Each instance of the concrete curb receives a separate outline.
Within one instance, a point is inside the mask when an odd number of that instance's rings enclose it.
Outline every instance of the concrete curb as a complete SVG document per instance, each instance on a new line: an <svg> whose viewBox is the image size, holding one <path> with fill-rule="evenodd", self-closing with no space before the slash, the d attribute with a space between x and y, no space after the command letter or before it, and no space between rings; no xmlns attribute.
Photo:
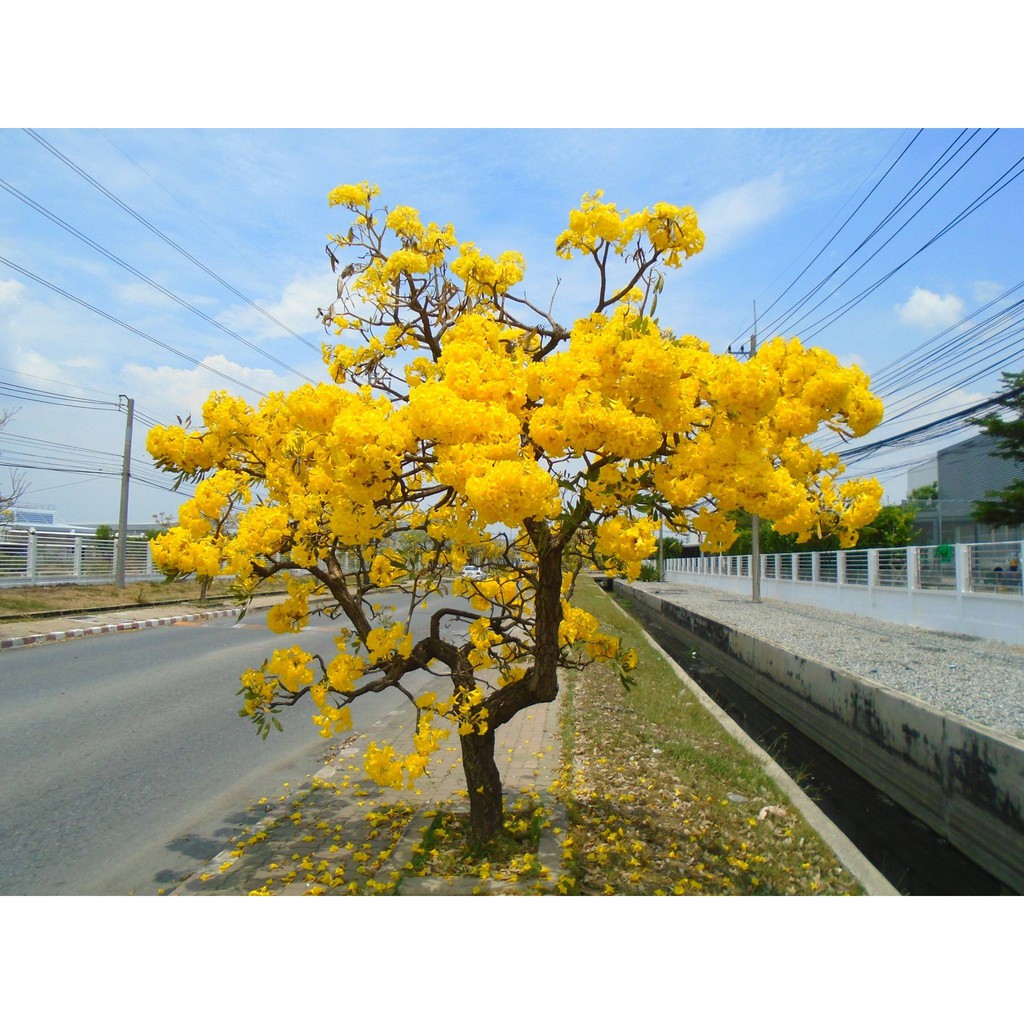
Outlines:
<svg viewBox="0 0 1024 1024"><path fill-rule="evenodd" d="M8 649L97 635L130 631L185 622L219 618L240 615L240 609L221 609L213 611L148 619L135 619L125 622L55 631L0 639L0 649Z"/></svg>
<svg viewBox="0 0 1024 1024"><path fill-rule="evenodd" d="M701 704L719 723L723 729L757 760L811 827L832 851L843 866L862 886L868 896L897 896L902 895L849 839L814 803L774 759L751 739L726 713L672 658L634 618L650 646L659 653Z"/></svg>

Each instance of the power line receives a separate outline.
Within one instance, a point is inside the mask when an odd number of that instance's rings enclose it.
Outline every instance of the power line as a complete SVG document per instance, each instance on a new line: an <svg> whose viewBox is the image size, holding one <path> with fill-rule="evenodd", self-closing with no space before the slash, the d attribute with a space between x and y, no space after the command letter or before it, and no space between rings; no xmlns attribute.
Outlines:
<svg viewBox="0 0 1024 1024"><path fill-rule="evenodd" d="M927 249L1024 173L1024 168L1017 170L1006 181L1002 179L1024 163L1024 157L1017 161L968 206L962 210L941 229L903 261L868 287L831 313L812 324L805 335L809 339L833 323L862 301L919 255ZM817 332L813 329L822 325Z"/></svg>
<svg viewBox="0 0 1024 1024"><path fill-rule="evenodd" d="M936 167L950 149L965 133L961 132L957 137L917 180L914 184L889 211L877 225L855 246L853 250L814 286L762 330L766 333L773 334L781 333L785 321L810 301L870 240L879 230L895 216L896 212L904 207L912 195L917 194L925 181L933 175ZM920 137L919 131L911 141L911 145Z"/></svg>
<svg viewBox="0 0 1024 1024"><path fill-rule="evenodd" d="M263 277L267 282L276 287L280 287L277 282L247 256L245 252L237 247L206 220L193 210L144 167L100 129L95 129L98 134L112 147L118 151L124 158L130 162L183 210L201 224L229 248L242 260ZM295 296L285 287L282 294Z"/></svg>
<svg viewBox="0 0 1024 1024"><path fill-rule="evenodd" d="M954 424L966 424L967 420L990 410L1003 403L1008 397L1012 398L1024 392L1024 388L1018 388L946 415L921 426L891 437L862 445L842 453L844 463L848 466L852 462L859 461L885 448L904 447L954 432L949 428Z"/></svg>
<svg viewBox="0 0 1024 1024"><path fill-rule="evenodd" d="M183 298L161 285L133 266L108 250L79 230L35 201L0 177L0 187L105 257L170 299L255 352L284 369L302 378L312 384L317 383L314 379L279 359L216 320Z"/></svg>
<svg viewBox="0 0 1024 1024"><path fill-rule="evenodd" d="M53 393L0 381L0 394L18 401L25 401L74 408L117 408L117 403Z"/></svg>
<svg viewBox="0 0 1024 1024"><path fill-rule="evenodd" d="M267 397L265 393L175 348L128 324L116 317L102 310L83 299L48 281L0 255L0 262L19 273L101 316L124 329L225 380L237 387L243 388L263 397Z"/></svg>
<svg viewBox="0 0 1024 1024"><path fill-rule="evenodd" d="M108 392L78 384L50 378L43 377L7 367L0 367L0 372L13 373L25 378L43 381L49 383L58 384L64 387L68 387L83 391L89 391L97 394L101 394L115 397L112 392Z"/></svg>
<svg viewBox="0 0 1024 1024"><path fill-rule="evenodd" d="M31 137L96 189L158 237L240 299L301 343L319 354L321 350L282 322L224 279L159 229L126 203L111 192L57 148L32 129L22 129Z"/></svg>
<svg viewBox="0 0 1024 1024"><path fill-rule="evenodd" d="M922 133L923 129L917 131L911 139L875 184L871 188L853 211L784 290L764 309L762 316L767 315L771 310L799 281L822 255L860 211L875 192L885 181ZM745 339L753 328L752 322L743 332L734 339L734 343Z"/></svg>
<svg viewBox="0 0 1024 1024"><path fill-rule="evenodd" d="M850 273L812 307L788 325L786 330L795 330L801 322L821 307L858 274L896 238L906 230L908 226L966 166L992 138L993 132L949 175L899 227ZM803 333L809 339L815 328L822 324L829 326L879 287L991 197L990 195L981 202L977 198L948 223L926 243L882 277L831 313L827 314L807 327ZM895 214L906 206L910 199L919 194L924 183L933 179L935 171L920 180L841 263L830 272L822 282L776 321L781 326L784 319L794 314L813 297L817 290L825 284L891 220ZM783 328L774 326L770 330L775 333ZM983 196L995 186L991 185L981 195ZM996 184L1009 172L1004 172Z"/></svg>

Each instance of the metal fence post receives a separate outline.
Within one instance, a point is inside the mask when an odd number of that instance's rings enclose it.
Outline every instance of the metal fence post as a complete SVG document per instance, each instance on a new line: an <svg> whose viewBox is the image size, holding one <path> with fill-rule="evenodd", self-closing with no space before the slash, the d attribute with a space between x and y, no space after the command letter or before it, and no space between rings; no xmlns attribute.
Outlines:
<svg viewBox="0 0 1024 1024"><path fill-rule="evenodd" d="M954 550L955 592L961 594L969 592L971 579L970 566L970 545L956 544Z"/></svg>

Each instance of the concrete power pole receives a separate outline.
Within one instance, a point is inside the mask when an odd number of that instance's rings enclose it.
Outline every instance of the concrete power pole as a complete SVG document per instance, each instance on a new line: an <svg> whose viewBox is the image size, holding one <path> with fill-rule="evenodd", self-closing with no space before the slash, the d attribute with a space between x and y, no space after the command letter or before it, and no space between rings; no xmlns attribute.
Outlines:
<svg viewBox="0 0 1024 1024"><path fill-rule="evenodd" d="M760 582L760 517L752 514L751 519L751 567L752 601L756 603L761 603ZM750 339L750 359L756 357L757 342L756 300L754 306L754 329Z"/></svg>
<svg viewBox="0 0 1024 1024"><path fill-rule="evenodd" d="M657 566L658 572L658 579L660 583L664 581L664 517L659 514L658 562Z"/></svg>
<svg viewBox="0 0 1024 1024"><path fill-rule="evenodd" d="M116 583L119 588L124 588L126 584L126 564L127 530L131 450L134 411L134 400L122 395L127 401L127 415L124 448L116 555Z"/></svg>

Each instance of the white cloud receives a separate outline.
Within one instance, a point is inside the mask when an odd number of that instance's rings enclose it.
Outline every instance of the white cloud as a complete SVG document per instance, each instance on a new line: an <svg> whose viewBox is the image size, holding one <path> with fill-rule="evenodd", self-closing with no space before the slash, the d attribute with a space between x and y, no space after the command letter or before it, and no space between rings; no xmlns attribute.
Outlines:
<svg viewBox="0 0 1024 1024"><path fill-rule="evenodd" d="M272 300L258 299L257 304L274 318L299 335L315 337L323 329L316 316L317 308L326 308L337 296L337 274L319 270L314 274L294 278L284 289L280 297ZM253 343L287 337L287 333L270 319L248 305L232 307L214 318Z"/></svg>
<svg viewBox="0 0 1024 1024"><path fill-rule="evenodd" d="M952 294L942 296L921 287L916 287L907 302L900 306L895 307L901 321L908 325L934 329L951 326L963 318L965 307L963 300Z"/></svg>
<svg viewBox="0 0 1024 1024"><path fill-rule="evenodd" d="M14 305L20 302L22 294L25 290L25 286L15 280L4 280L0 279L0 305Z"/></svg>
<svg viewBox="0 0 1024 1024"><path fill-rule="evenodd" d="M699 221L707 239L706 252L718 253L733 246L744 236L779 216L785 207L786 193L780 172L716 194L701 204L699 211Z"/></svg>
<svg viewBox="0 0 1024 1024"><path fill-rule="evenodd" d="M1005 286L997 282L989 281L978 281L971 284L971 287L973 299L977 302L985 304L994 300L1000 296L1007 290Z"/></svg>
<svg viewBox="0 0 1024 1024"><path fill-rule="evenodd" d="M87 370L91 373L101 368L102 364L99 359L81 355L55 360L35 350L18 347L11 352L12 371L34 381L30 386L53 391L52 384L66 385L75 383L75 371ZM83 381L82 388L83 393L91 389Z"/></svg>
<svg viewBox="0 0 1024 1024"><path fill-rule="evenodd" d="M213 391L225 390L255 405L261 396L248 388L265 393L275 390L290 390L290 385L270 371L245 367L230 360L222 355L211 355L202 360L206 366L189 369L181 369L167 366L151 367L129 364L123 368L123 376L129 383L138 406L150 415L163 418L169 422L176 416L190 415L198 425L203 404ZM231 380L248 386L243 389ZM218 373L233 379L227 380Z"/></svg>

